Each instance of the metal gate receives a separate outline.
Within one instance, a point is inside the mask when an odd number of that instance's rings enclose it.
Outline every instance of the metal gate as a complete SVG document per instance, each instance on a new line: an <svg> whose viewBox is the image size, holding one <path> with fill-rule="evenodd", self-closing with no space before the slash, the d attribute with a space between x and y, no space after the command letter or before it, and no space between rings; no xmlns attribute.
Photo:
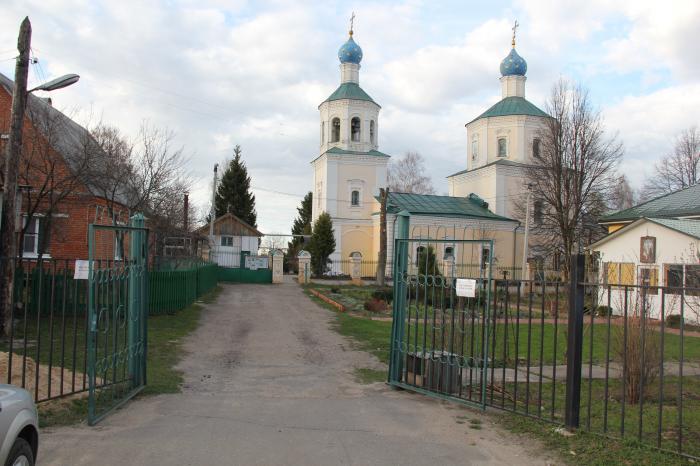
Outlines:
<svg viewBox="0 0 700 466"><path fill-rule="evenodd" d="M88 423L92 426L103 418L112 410L129 400L146 385L148 262L148 231L144 226L144 218L140 213L131 218L130 226L115 226L89 225L89 298L88 368L89 390Z"/></svg>
<svg viewBox="0 0 700 466"><path fill-rule="evenodd" d="M491 276L494 240L414 239L395 239L394 252L394 292L392 338L389 374L389 384L430 395L462 401L486 408L487 368L494 362L489 357L490 331L492 322L490 306L493 283Z"/></svg>

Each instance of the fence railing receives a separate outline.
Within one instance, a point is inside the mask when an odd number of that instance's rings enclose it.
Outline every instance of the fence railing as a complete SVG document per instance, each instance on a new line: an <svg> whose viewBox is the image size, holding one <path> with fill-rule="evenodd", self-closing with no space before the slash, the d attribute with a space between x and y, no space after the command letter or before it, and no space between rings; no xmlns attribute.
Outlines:
<svg viewBox="0 0 700 466"><path fill-rule="evenodd" d="M85 279L75 279L75 260L65 260L22 258L12 260L16 270L14 290L14 301L11 319L7 319L8 325L5 336L0 336L0 383L8 383L25 388L32 393L36 403L88 391L87 369L88 301L89 281ZM189 305L217 284L217 269L215 265L199 263L192 269L150 272L149 315L173 313ZM111 268L115 265L115 261L96 261L95 269ZM6 260L0 258L0 266Z"/></svg>
<svg viewBox="0 0 700 466"><path fill-rule="evenodd" d="M401 372L392 379L421 391L492 407L553 423L602 435L635 440L647 445L697 459L700 455L700 288L689 286L619 286L590 282L590 275L584 274L584 256L575 256L568 281L498 279L494 272L489 287L484 274L470 276L465 272L457 277L477 280L476 298L458 298L455 289L455 279L443 274L422 275L408 269L403 285L404 333L394 335L393 351L399 351Z"/></svg>

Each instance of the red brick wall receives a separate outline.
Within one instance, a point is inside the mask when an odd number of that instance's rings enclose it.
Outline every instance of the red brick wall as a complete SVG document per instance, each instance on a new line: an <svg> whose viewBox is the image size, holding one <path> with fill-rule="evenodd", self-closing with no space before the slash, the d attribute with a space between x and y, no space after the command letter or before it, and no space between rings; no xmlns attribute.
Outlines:
<svg viewBox="0 0 700 466"><path fill-rule="evenodd" d="M88 259L88 225L92 223L106 225L113 223L107 212L108 201L90 193L86 186L79 186L55 208L51 221L50 241L46 253L55 259ZM46 172L34 170L24 170L26 159L33 157L49 157L56 162L54 171L57 179L65 179L68 168L61 155L48 146L48 141L35 129L27 115L24 122L23 135L23 147L19 183L35 187L34 191L46 181ZM9 126L12 96L0 87L0 133L9 133ZM114 257L114 244L113 234L102 233L97 235L97 243L96 252L105 258ZM119 222L124 224L128 223L128 209L118 204L114 209ZM36 211L39 215L46 213L46 206L40 205ZM28 209L25 195L21 213L26 213ZM7 140L3 140L0 144L3 150Z"/></svg>

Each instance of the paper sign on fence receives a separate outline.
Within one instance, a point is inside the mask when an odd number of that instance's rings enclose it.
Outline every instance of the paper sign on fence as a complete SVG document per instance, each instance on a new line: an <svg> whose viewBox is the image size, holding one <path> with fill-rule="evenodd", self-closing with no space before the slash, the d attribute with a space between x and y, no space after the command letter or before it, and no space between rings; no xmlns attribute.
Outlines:
<svg viewBox="0 0 700 466"><path fill-rule="evenodd" d="M89 277L89 260L76 260L75 263L74 279L80 279L87 280Z"/></svg>
<svg viewBox="0 0 700 466"><path fill-rule="evenodd" d="M456 295L463 297L475 297L476 289L476 279L456 279Z"/></svg>

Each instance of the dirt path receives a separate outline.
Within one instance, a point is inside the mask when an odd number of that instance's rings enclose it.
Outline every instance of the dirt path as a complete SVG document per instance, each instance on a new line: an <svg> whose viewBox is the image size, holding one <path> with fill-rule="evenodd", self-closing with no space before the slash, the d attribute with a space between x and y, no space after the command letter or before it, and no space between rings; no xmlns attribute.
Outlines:
<svg viewBox="0 0 700 466"><path fill-rule="evenodd" d="M372 355L350 349L350 342L330 329L333 315L310 301L294 283L279 285L228 285L216 303L205 309L202 325L187 341L188 355L180 365L187 375L183 393L142 399L131 403L93 428L82 426L43 431L39 456L41 464L217 465L332 465L399 464L403 465L494 464L546 464L536 445L501 432L484 419L481 430L472 430L464 419L481 417L478 412L411 393L392 390L383 384L361 385L353 380L354 367L382 367Z"/></svg>

